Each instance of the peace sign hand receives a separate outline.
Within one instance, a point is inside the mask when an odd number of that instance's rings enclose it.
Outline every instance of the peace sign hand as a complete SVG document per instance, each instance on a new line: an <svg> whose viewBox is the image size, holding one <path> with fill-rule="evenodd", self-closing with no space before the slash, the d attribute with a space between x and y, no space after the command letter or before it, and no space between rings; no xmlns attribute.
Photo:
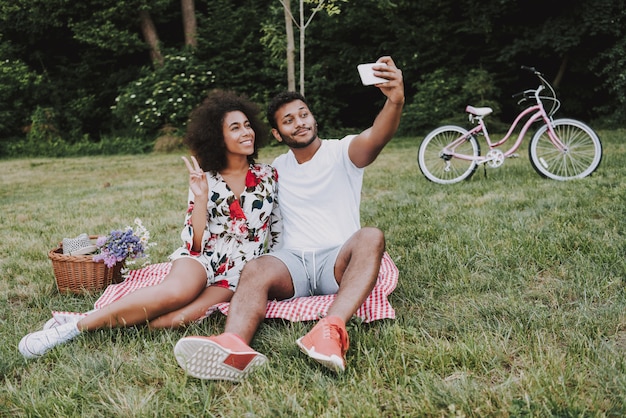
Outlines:
<svg viewBox="0 0 626 418"><path fill-rule="evenodd" d="M209 190L205 172L201 169L195 157L191 156L192 163L191 164L187 158L183 156L182 158L189 172L189 186L192 192L196 197L203 198L208 198L208 194Z"/></svg>

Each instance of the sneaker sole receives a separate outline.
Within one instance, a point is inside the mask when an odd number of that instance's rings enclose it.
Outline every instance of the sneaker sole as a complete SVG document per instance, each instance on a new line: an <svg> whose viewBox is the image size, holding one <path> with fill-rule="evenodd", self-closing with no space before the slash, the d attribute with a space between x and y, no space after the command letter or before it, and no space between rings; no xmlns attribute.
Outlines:
<svg viewBox="0 0 626 418"><path fill-rule="evenodd" d="M267 359L264 355L254 351L246 352L234 352L205 337L187 337L178 341L174 349L175 356L178 363L187 373L193 377L206 380L225 380L237 382L246 377L250 372L266 363ZM249 360L245 368L241 370L228 364L234 357L245 360Z"/></svg>
<svg viewBox="0 0 626 418"><path fill-rule="evenodd" d="M300 337L296 342L300 348L302 352L314 360L337 373L345 371L345 367L344 363L342 359L336 356L328 356L318 353L313 349L309 349L304 345L302 341L304 337Z"/></svg>

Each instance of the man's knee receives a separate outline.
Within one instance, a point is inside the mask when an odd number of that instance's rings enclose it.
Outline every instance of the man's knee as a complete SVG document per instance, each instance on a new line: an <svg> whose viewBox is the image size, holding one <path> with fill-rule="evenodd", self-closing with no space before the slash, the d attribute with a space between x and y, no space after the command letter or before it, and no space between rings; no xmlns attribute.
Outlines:
<svg viewBox="0 0 626 418"><path fill-rule="evenodd" d="M290 298L293 294L293 287L289 271L284 263L277 258L270 256L262 256L248 262L243 268L236 293L243 289L250 290L265 294L267 293L271 298L281 299Z"/></svg>
<svg viewBox="0 0 626 418"><path fill-rule="evenodd" d="M358 244L366 245L370 246L378 251L384 251L385 245L385 240L384 233L380 229L373 227L363 227L357 232L356 236Z"/></svg>
<svg viewBox="0 0 626 418"><path fill-rule="evenodd" d="M280 263L279 259L269 256L262 256L248 261L242 270L239 281L239 285L250 282L257 284L266 283L272 280L275 275L276 263Z"/></svg>

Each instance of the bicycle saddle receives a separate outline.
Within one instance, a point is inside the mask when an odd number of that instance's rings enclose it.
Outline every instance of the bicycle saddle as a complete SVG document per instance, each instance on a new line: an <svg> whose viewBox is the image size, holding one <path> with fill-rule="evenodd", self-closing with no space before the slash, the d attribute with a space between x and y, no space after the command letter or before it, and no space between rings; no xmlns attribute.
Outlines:
<svg viewBox="0 0 626 418"><path fill-rule="evenodd" d="M493 109L489 107L474 107L470 105L469 104L466 108L466 112L470 113L477 116L484 116L488 115L493 112Z"/></svg>

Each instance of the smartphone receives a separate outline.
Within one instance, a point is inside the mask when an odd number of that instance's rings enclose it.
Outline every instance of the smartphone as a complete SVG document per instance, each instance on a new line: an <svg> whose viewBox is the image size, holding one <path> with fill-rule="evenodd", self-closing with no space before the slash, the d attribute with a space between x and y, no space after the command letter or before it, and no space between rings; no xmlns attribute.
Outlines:
<svg viewBox="0 0 626 418"><path fill-rule="evenodd" d="M371 85L388 82L389 80L379 77L375 76L374 73L373 66L382 65L387 65L383 63L367 63L365 64L359 64L357 67L362 83L365 86Z"/></svg>

